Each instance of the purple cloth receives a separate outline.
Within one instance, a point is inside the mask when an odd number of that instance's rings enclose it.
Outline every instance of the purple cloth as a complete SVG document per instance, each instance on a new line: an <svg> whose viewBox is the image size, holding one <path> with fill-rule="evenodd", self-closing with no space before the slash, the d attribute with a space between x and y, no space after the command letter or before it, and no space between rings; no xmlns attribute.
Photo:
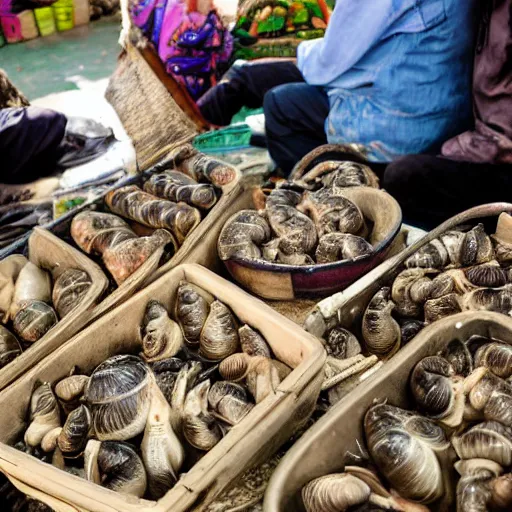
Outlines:
<svg viewBox="0 0 512 512"><path fill-rule="evenodd" d="M473 83L473 94L475 121L475 129L452 138L443 145L442 154L452 159L473 162L502 163L512 163L512 0L496 0L483 3L486 5L482 18L476 49Z"/></svg>
<svg viewBox="0 0 512 512"><path fill-rule="evenodd" d="M4 183L26 183L47 175L54 171L57 162L62 155L60 145L64 137L67 119L63 114L50 110L32 106L24 108L12 108L0 109L0 153L1 157L0 174L0 181Z"/></svg>

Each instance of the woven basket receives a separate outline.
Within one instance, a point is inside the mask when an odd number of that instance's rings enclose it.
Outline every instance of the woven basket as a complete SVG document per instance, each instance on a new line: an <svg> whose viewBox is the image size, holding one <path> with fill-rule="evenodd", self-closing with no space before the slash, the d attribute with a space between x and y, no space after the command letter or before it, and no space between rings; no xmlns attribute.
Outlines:
<svg viewBox="0 0 512 512"><path fill-rule="evenodd" d="M117 68L110 80L105 96L115 109L126 131L131 138L136 150L139 169L144 170L157 162L173 149L189 141L207 126L174 80L166 74L162 64L150 49L140 50L127 41L125 49L120 56Z"/></svg>

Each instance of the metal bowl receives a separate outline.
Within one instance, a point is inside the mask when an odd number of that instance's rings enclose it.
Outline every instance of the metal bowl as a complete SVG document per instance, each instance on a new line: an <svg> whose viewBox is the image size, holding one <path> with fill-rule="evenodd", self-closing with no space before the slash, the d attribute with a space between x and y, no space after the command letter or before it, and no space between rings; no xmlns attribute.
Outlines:
<svg viewBox="0 0 512 512"><path fill-rule="evenodd" d="M233 258L223 262L233 278L241 285L255 294L267 299L288 300L299 298L310 298L326 296L342 290L385 260L393 242L400 230L402 219L401 209L396 200L384 191L368 187L355 187L346 190L345 196L358 206L363 214L374 225L368 239L374 248L374 253L349 260L344 260L332 263L305 265L292 265L240 258Z"/></svg>

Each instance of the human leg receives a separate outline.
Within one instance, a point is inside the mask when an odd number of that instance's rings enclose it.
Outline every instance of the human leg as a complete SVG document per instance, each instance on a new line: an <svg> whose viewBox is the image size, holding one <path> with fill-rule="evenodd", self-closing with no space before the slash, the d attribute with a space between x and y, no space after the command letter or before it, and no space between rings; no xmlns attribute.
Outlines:
<svg viewBox="0 0 512 512"><path fill-rule="evenodd" d="M285 173L289 173L297 162L310 151L323 144L327 144L327 139L324 129L324 124L329 112L329 100L323 89L303 83L298 83L279 86L269 91L265 96L264 103L267 143L270 154L276 163Z"/></svg>
<svg viewBox="0 0 512 512"><path fill-rule="evenodd" d="M31 106L24 108L8 108L0 110L0 151L2 162L0 180L4 183L25 183L46 175L53 170L62 153L59 147L64 137L67 119L63 114L50 110Z"/></svg>
<svg viewBox="0 0 512 512"><path fill-rule="evenodd" d="M390 164L386 169L382 183L383 188L397 199L402 208L405 222L427 229L431 229L450 217L467 209L485 203L500 201L512 201L512 164L505 165L462 162L429 155L410 155L398 159Z"/></svg>
<svg viewBox="0 0 512 512"><path fill-rule="evenodd" d="M229 124L233 116L244 106L251 108L259 108L263 106L263 99L267 91L279 85L296 82L304 82L302 75L293 62L286 61L284 62L270 62L258 64L247 64L240 66L234 66L228 73L228 79L211 88L199 99L198 104L200 110L205 119L215 125L222 126Z"/></svg>

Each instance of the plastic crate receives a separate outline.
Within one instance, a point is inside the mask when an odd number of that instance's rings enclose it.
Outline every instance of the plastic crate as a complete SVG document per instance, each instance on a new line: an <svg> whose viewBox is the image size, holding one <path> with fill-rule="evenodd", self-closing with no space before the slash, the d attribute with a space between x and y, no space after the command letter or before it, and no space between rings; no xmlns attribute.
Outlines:
<svg viewBox="0 0 512 512"><path fill-rule="evenodd" d="M35 17L38 29L41 36L45 36L50 35L56 32L56 26L53 11L51 7L41 7L34 10Z"/></svg>
<svg viewBox="0 0 512 512"><path fill-rule="evenodd" d="M252 133L250 127L244 123L245 124L236 125L202 134L195 137L193 144L198 150L209 153L226 151L245 148L249 147Z"/></svg>

